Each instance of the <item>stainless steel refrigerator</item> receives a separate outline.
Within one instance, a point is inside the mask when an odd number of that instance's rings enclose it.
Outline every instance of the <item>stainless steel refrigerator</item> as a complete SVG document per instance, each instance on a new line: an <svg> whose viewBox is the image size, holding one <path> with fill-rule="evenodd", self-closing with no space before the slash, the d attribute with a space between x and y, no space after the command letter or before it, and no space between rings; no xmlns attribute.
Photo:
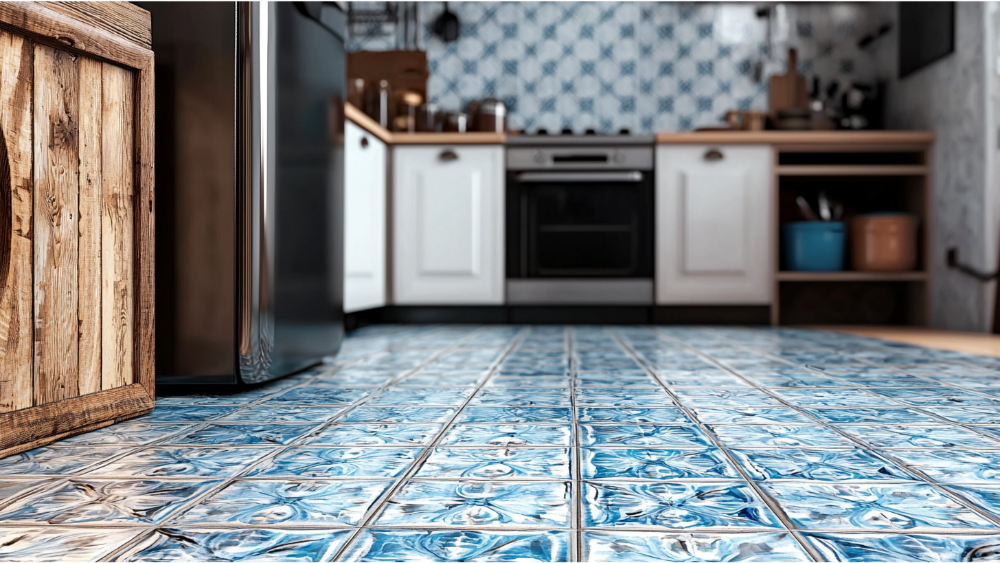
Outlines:
<svg viewBox="0 0 1000 563"><path fill-rule="evenodd" d="M152 15L157 97L156 106L156 369L158 386L231 385L262 383L306 368L337 352L343 336L342 290L343 270L343 141L346 58L345 50L346 16L336 4L313 2L140 2Z"/></svg>

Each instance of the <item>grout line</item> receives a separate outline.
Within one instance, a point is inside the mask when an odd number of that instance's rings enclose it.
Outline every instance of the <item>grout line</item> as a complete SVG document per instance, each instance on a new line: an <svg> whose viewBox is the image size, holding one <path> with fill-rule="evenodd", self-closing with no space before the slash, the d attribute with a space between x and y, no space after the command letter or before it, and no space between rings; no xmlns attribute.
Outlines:
<svg viewBox="0 0 1000 563"><path fill-rule="evenodd" d="M872 447L863 441L801 408L786 401L773 393L769 389L756 385L736 371L722 365L734 375L751 383L754 387L779 399L788 407L819 422L823 426L843 436L858 445L862 450L902 468L909 473L918 477L941 493L995 524L1000 525L1000 518L970 502L960 495L949 490L922 472L903 462L894 456L886 455L883 450ZM767 356L774 356L763 350L744 345L740 342L723 336L719 336L714 339L721 340L746 351ZM696 352L717 363L715 359L692 347ZM659 337L665 340L669 337L660 333Z"/></svg>
<svg viewBox="0 0 1000 563"><path fill-rule="evenodd" d="M274 447L273 451L250 463L234 475L223 480L219 485L212 487L200 494L188 499L182 503L169 515L159 522L149 525L147 533L140 534L120 546L103 558L104 562L129 555L147 537L157 529L166 526L196 506L203 500L222 491L259 466L275 458L296 445L314 433L320 431L331 423L364 402L382 388L391 384L387 382L378 387L372 392L355 402L352 406L337 412L331 420L317 423L313 429L302 434L285 445ZM392 380L397 380L418 370L424 365L431 363L437 358L453 349L457 349L461 343L483 330L479 330L467 335L452 346L434 354L419 366ZM342 365L338 365L331 373L356 365L375 355L385 352L386 346L360 356ZM296 385L289 388L300 387Z"/></svg>
<svg viewBox="0 0 1000 563"><path fill-rule="evenodd" d="M685 413L719 449L729 462L743 477L746 483L753 489L764 504L768 506L782 525L814 561L824 561L823 556L795 527L779 503L765 493L736 460L732 454L705 424L700 422L659 377L628 343L624 339L617 330L610 330L613 337L619 345L623 349L656 380L661 383L663 389Z"/></svg>
<svg viewBox="0 0 1000 563"><path fill-rule="evenodd" d="M570 379L570 397L572 413L571 447L573 470L573 482L572 486L573 504L573 521L574 531L571 535L572 539L570 554L570 561L581 561L584 548L583 539L583 514L582 456L579 419L576 402L576 380L579 367L576 357L576 340L574 327L566 326L564 330L565 350L568 362Z"/></svg>
<svg viewBox="0 0 1000 563"><path fill-rule="evenodd" d="M331 559L335 561L342 557L356 541L362 530L368 528L374 519L383 509L388 500L414 475L433 452L437 445L472 399L492 376L507 357L522 343L530 329L522 327L503 349L502 353L495 359L485 378L476 386L475 390L455 412L452 416L423 448L421 452L413 461L405 472L372 503L359 522L357 529L345 542ZM484 328L478 332L486 332Z"/></svg>

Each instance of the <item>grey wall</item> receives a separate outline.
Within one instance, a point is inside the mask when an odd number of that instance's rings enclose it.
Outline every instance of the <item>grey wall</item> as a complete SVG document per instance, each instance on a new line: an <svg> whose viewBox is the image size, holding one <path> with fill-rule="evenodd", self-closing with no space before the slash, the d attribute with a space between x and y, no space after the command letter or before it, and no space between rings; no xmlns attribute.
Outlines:
<svg viewBox="0 0 1000 563"><path fill-rule="evenodd" d="M931 248L932 297L931 322L934 327L961 330L986 330L991 317L987 286L945 266L946 248L957 247L964 261L983 268L993 263L996 258L987 255L987 248L995 248L987 242L987 186L992 174L988 173L988 144L987 85L987 75L985 53L986 3L958 2L956 6L956 48L954 53L902 79L898 79L897 38L896 33L879 43L876 54L884 74L893 78L888 85L887 114L889 128L933 130L936 134L933 163L932 204L933 222ZM871 5L872 17L895 16L897 5Z"/></svg>

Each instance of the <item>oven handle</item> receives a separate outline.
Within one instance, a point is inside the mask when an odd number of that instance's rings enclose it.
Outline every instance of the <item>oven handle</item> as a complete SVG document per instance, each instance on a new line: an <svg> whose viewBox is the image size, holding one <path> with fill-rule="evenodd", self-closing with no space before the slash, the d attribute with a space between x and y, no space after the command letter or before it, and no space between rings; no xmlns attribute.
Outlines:
<svg viewBox="0 0 1000 563"><path fill-rule="evenodd" d="M582 182L588 183L603 182L622 182L635 183L643 181L644 175L641 171L596 171L592 172L522 172L515 177L517 181L523 183L549 183Z"/></svg>

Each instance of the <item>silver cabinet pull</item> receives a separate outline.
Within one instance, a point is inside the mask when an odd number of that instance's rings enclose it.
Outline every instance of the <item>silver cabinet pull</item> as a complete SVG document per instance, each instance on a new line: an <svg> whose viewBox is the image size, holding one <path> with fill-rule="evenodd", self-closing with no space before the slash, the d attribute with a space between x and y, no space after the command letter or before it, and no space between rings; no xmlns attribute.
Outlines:
<svg viewBox="0 0 1000 563"><path fill-rule="evenodd" d="M439 155L439 160L444 161L451 161L458 160L458 156L452 149L447 149L442 151Z"/></svg>
<svg viewBox="0 0 1000 563"><path fill-rule="evenodd" d="M707 161L715 161L722 160L724 157L723 153L717 149L714 148L707 150L703 157Z"/></svg>

